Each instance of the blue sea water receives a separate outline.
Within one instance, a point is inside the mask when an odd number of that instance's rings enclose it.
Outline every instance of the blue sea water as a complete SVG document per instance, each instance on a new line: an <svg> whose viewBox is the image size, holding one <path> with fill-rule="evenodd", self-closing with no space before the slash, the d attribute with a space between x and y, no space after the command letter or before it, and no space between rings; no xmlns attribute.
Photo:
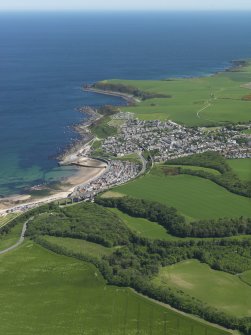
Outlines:
<svg viewBox="0 0 251 335"><path fill-rule="evenodd" d="M230 60L251 58L251 13L170 13L115 13L0 13L0 195L4 196L21 192L27 187L49 180L58 178L72 171L57 168L56 154L77 136L69 126L83 119L83 114L78 113L76 109L84 105L97 106L110 103L116 104L121 103L120 99L82 92L81 84L111 78L148 79L156 79L174 76L206 75L230 66Z"/></svg>

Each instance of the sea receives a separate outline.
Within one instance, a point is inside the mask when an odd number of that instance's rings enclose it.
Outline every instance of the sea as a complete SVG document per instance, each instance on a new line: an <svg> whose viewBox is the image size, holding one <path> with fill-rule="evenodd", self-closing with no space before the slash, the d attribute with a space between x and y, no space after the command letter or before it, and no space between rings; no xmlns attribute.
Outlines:
<svg viewBox="0 0 251 335"><path fill-rule="evenodd" d="M0 197L25 193L32 186L58 180L71 174L73 168L58 168L56 156L79 137L71 126L84 120L86 116L78 111L80 107L88 105L96 107L106 104L124 104L121 99L84 92L82 88L83 84L90 83L105 79L119 78L126 79L161 79L165 78L208 75L225 69L230 66L232 60L251 58L251 12L124 12L34 13L0 13Z"/></svg>

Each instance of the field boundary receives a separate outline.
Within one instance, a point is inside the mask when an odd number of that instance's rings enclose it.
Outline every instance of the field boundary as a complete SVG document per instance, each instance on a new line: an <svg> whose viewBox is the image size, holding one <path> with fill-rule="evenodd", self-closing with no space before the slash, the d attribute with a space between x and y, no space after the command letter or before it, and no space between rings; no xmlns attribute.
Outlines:
<svg viewBox="0 0 251 335"><path fill-rule="evenodd" d="M140 296L154 303L171 310L179 314L194 320L206 325L220 329L225 331L232 335L239 335L241 334L239 331L231 329L228 329L217 324L213 323L211 323L195 315L189 314L174 308L175 307L170 306L170 305L151 298L143 294L138 292L134 289L133 288L129 288L129 290L133 291L135 294Z"/></svg>

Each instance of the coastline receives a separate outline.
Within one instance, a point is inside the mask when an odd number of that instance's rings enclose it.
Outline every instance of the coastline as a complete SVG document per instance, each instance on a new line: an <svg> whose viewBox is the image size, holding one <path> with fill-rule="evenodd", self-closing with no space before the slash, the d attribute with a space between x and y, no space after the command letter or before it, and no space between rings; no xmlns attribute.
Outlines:
<svg viewBox="0 0 251 335"><path fill-rule="evenodd" d="M75 131L80 134L80 139L67 147L62 154L57 157L59 166L70 165L75 165L79 167L79 171L65 180L60 182L60 186L52 194L33 199L31 195L27 194L23 195L17 195L0 199L0 215L6 214L7 211L9 211L18 206L29 206L33 204L35 205L67 198L77 187L87 183L100 176L106 168L89 165L89 166L84 165L78 160L83 159L87 159L86 153L90 150L92 144L96 139L95 135L90 131L90 126L92 126L105 116L101 114L96 110L88 106L86 106L79 109L79 112L83 113L89 117L85 120L72 126ZM141 100L130 94L108 90L104 90L96 88L92 85L86 85L82 87L84 91L89 92L117 97L118 97L126 101L127 105L133 105L140 102ZM248 60L234 60L230 62L231 65L225 69L211 74L213 76L226 72L239 71L248 64ZM27 201L32 199L32 201L27 202Z"/></svg>
<svg viewBox="0 0 251 335"><path fill-rule="evenodd" d="M138 99L132 95L120 92L113 91L109 90L106 90L98 89L90 85L85 85L83 89L86 92L90 92L98 94L107 95L117 97L124 99L127 103L127 105L132 105L141 101L142 100Z"/></svg>
<svg viewBox="0 0 251 335"><path fill-rule="evenodd" d="M72 176L68 177L60 186L60 188L53 194L43 197L35 199L31 199L29 195L24 196L18 195L6 198L2 198L0 201L0 216L8 214L15 211L25 211L31 208L54 201L58 201L67 198L77 187L82 186L101 176L106 170L106 167L97 168L87 167L78 167L78 172Z"/></svg>

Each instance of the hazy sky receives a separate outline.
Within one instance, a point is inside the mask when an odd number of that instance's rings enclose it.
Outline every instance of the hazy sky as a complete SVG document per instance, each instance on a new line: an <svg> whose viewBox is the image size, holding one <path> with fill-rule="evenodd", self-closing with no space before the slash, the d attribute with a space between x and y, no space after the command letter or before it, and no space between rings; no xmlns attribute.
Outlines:
<svg viewBox="0 0 251 335"><path fill-rule="evenodd" d="M247 9L251 10L251 0L0 0L0 10L247 10Z"/></svg>

